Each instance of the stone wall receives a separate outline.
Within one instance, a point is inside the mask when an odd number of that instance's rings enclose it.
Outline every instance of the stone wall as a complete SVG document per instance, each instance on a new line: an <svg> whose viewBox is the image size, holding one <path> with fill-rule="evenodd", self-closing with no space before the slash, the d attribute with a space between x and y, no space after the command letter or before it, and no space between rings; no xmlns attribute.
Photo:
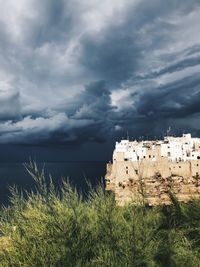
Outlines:
<svg viewBox="0 0 200 267"><path fill-rule="evenodd" d="M170 203L169 192L175 194L178 200L186 202L193 198L200 198L200 160L193 160L185 162L174 162L170 161L166 158L161 158L157 161L154 161L146 159L135 162L124 160L121 152L120 155L114 155L115 159L111 165L111 163L107 165L106 183L106 190L112 190L115 194L116 201L118 205L123 205L130 201L146 201L149 205L168 204Z"/></svg>

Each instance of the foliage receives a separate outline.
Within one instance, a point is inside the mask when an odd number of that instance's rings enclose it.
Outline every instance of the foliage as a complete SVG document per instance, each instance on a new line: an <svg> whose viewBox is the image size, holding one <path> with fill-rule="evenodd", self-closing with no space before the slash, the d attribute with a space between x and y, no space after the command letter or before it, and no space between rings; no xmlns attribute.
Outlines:
<svg viewBox="0 0 200 267"><path fill-rule="evenodd" d="M3 236L0 240L0 260L1 266L31 267L35 266L82 267L121 267L152 267L156 266L169 267L183 266L196 267L200 266L200 201L194 200L187 204L180 204L172 194L172 205L166 206L148 207L144 203L132 204L122 207L117 207L113 195L105 192L102 186L90 190L86 201L67 181L63 180L60 190L56 189L51 178L47 181L44 175L44 171L39 171L35 163L30 162L30 164L26 164L26 168L36 182L36 191L24 195L15 188L11 189L12 194L10 206L2 208L0 220L0 230Z"/></svg>

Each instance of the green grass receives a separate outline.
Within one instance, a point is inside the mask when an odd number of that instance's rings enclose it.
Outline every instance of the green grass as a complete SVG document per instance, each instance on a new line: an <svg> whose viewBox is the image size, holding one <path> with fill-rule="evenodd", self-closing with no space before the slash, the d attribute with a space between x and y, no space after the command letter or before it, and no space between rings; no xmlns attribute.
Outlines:
<svg viewBox="0 0 200 267"><path fill-rule="evenodd" d="M10 207L2 208L0 220L0 229L4 236L0 243L0 266L19 267L24 266L30 267L34 266L83 267L95 266L110 267L136 267L154 266L173 267L177 266L200 267L200 201L195 200L187 204L181 204L172 196L172 206L159 206L151 208L140 203L136 204L131 203L123 207L116 207L113 194L106 193L101 185L95 189L90 188L90 192L87 200L83 200L82 196L65 180L62 184L60 190L56 189L51 179L47 183L43 171L39 171L35 163L31 163L25 166L36 182L36 192L27 193L25 198L16 188L11 189L12 195Z"/></svg>

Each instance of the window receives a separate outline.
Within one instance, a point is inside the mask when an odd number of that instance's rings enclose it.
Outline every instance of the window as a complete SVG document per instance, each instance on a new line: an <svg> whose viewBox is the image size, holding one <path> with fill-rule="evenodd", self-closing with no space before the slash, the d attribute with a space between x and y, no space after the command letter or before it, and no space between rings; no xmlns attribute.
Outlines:
<svg viewBox="0 0 200 267"><path fill-rule="evenodd" d="M149 158L151 158L151 155L149 155Z"/></svg>
<svg viewBox="0 0 200 267"><path fill-rule="evenodd" d="M167 154L169 158L171 155L171 153L169 152Z"/></svg>
<svg viewBox="0 0 200 267"><path fill-rule="evenodd" d="M181 168L181 166L178 167Z"/></svg>
<svg viewBox="0 0 200 267"><path fill-rule="evenodd" d="M135 170L136 175L138 175L138 170Z"/></svg>
<svg viewBox="0 0 200 267"><path fill-rule="evenodd" d="M145 157L146 156L142 157L145 158Z"/></svg>
<svg viewBox="0 0 200 267"><path fill-rule="evenodd" d="M126 174L128 174L128 170L126 170Z"/></svg>
<svg viewBox="0 0 200 267"><path fill-rule="evenodd" d="M128 166L126 166L126 169L128 169Z"/></svg>

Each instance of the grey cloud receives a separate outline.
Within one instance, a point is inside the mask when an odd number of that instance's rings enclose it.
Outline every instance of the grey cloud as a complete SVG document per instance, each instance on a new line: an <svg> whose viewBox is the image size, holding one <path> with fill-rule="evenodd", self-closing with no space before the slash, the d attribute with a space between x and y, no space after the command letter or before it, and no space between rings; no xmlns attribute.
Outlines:
<svg viewBox="0 0 200 267"><path fill-rule="evenodd" d="M133 38L126 33L122 33L123 29L112 29L102 40L94 39L90 40L85 37L85 40L82 40L84 49L82 56L81 62L96 76L97 75L103 79L109 80L110 82L115 84L120 82L129 78L136 68L138 59L140 54L139 50L135 44Z"/></svg>
<svg viewBox="0 0 200 267"><path fill-rule="evenodd" d="M145 136L155 134L162 134L166 130L169 125L173 126L174 133L179 133L180 134L182 130L190 131L193 133L197 133L197 129L200 129L200 128L196 122L200 117L200 109L199 105L200 93L200 80L198 75L185 79L180 80L162 87L159 87L153 90L149 90L148 92L141 92L137 98L138 99L135 104L135 108L132 113L130 113L127 119L133 125L128 128L133 132L137 132L139 129L139 134L143 133ZM192 119L195 115L196 119L193 123Z"/></svg>
<svg viewBox="0 0 200 267"><path fill-rule="evenodd" d="M191 67L200 65L200 57L199 55L195 57L186 58L182 60L178 60L173 64L172 64L165 68L159 71L151 73L145 77L147 79L154 78L161 75L166 74L172 73L175 72ZM144 78L143 76L142 80ZM195 53L194 51L193 54Z"/></svg>
<svg viewBox="0 0 200 267"><path fill-rule="evenodd" d="M20 121L12 122L14 121L9 121L0 123L0 131L1 133L0 138L0 142L4 143L11 142L9 143L31 144L35 144L56 142L60 143L62 142L77 141L76 131L85 127L86 127L92 123L92 121L84 119L80 121L79 120L71 119L64 113L59 113L47 118L41 117L33 118L29 116L24 118ZM15 139L12 137L15 136Z"/></svg>
<svg viewBox="0 0 200 267"><path fill-rule="evenodd" d="M20 119L20 110L21 110L20 106L19 97L19 93L16 92L9 94L7 92L3 91L0 90L0 121L4 121L12 119L15 120Z"/></svg>
<svg viewBox="0 0 200 267"><path fill-rule="evenodd" d="M89 20L90 10L90 0L87 5L82 2L77 6L71 1L37 1L31 6L36 8L33 15L21 14L19 35L9 33L10 21L5 21L7 27L0 26L0 73L5 81L10 81L11 88L15 87L14 93L8 97L0 99L0 117L2 121L0 128L0 142L4 143L63 144L81 144L89 141L102 142L110 138L121 136L128 128L133 136L138 136L145 133L150 135L163 130L169 123L187 126L192 130L192 124L187 123L187 118L199 115L200 81L197 75L187 72L190 67L199 66L199 45L195 38L194 43L180 44L176 36L182 21L187 16L192 16L193 12L198 11L199 1L191 1L186 2L170 0L164 2L160 0L132 2L122 12L114 10L114 2L103 4L113 5L113 10L109 18L102 16L102 26L91 30L85 21ZM125 97L119 98L118 103L123 102L120 108L112 105L111 97L113 91L119 93L122 89L130 93ZM179 78L178 74L183 70L188 73L187 77ZM164 75L168 75L163 84L159 86L159 78L162 82ZM174 75L172 80L170 74Z"/></svg>
<svg viewBox="0 0 200 267"><path fill-rule="evenodd" d="M166 85L168 86L159 87L153 90L149 90L148 92L143 92L139 95L138 100L136 104L136 109L138 114L144 116L145 120L152 120L160 119L164 120L169 118L174 119L189 116L200 112L200 109L198 104L200 95L200 89L199 85L200 81L199 77L196 76L189 79L183 79L177 82Z"/></svg>
<svg viewBox="0 0 200 267"><path fill-rule="evenodd" d="M100 35L95 38L89 35L84 35L81 41L83 51L80 60L84 67L90 71L94 77L98 76L102 79L108 80L109 82L119 86L121 82L123 82L134 77L140 68L146 69L145 62L145 56L152 53L157 49L173 41L170 33L177 31L177 26L169 21L178 12L179 16L183 16L191 11L198 6L198 1L193 1L189 3L183 3L180 1L165 1L155 0L150 2L140 1L136 8L132 10L131 7L125 14L125 18L116 17L110 25ZM169 68L165 68L161 71L154 74L159 75L168 72L173 72L187 66L193 66L199 64L199 58L193 58L181 60L177 58L177 63L171 64ZM174 61L175 54L168 54L169 60ZM164 60L166 60L167 51L165 51L165 56ZM124 22L119 23L120 19Z"/></svg>

